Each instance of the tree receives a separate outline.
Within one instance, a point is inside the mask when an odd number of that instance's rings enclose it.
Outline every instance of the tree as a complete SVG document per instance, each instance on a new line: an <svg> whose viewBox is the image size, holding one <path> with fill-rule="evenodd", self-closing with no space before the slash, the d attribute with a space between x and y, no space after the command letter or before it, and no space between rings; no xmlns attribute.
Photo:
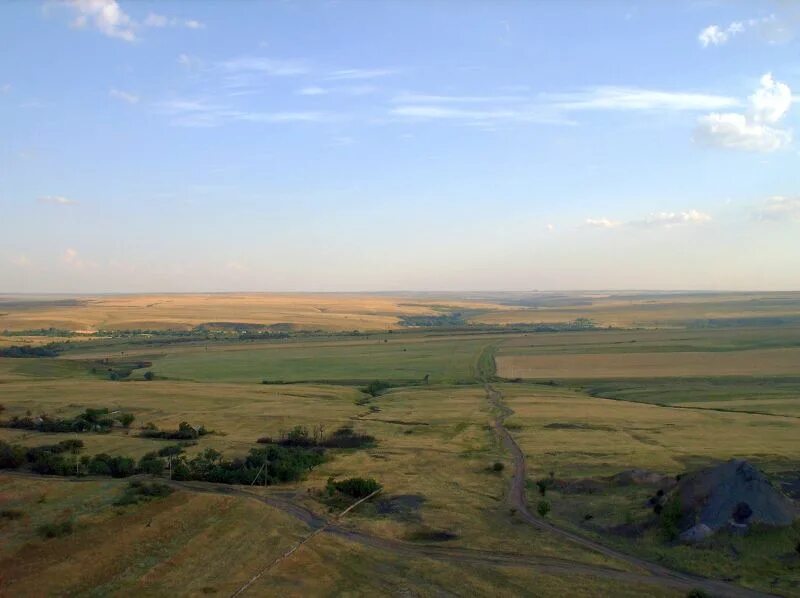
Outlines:
<svg viewBox="0 0 800 598"><path fill-rule="evenodd" d="M121 424L124 428L129 428L135 418L134 414L128 413L124 413L120 415L119 420Z"/></svg>
<svg viewBox="0 0 800 598"><path fill-rule="evenodd" d="M147 381L152 381L154 378L154 374L152 371L148 370L144 375L144 379Z"/></svg>
<svg viewBox="0 0 800 598"><path fill-rule="evenodd" d="M542 517L546 517L551 510L551 506L549 502L545 500L540 500L537 505L537 510L538 514Z"/></svg>

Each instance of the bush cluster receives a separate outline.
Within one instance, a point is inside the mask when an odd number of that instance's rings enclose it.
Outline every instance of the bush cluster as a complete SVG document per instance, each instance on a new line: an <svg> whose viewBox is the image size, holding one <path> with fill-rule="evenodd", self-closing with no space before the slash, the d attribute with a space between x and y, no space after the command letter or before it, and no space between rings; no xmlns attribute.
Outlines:
<svg viewBox="0 0 800 598"><path fill-rule="evenodd" d="M0 350L0 357L11 358L27 358L50 357L56 357L59 353L55 344L51 344L39 346L17 345L11 346Z"/></svg>
<svg viewBox="0 0 800 598"><path fill-rule="evenodd" d="M382 488L376 480L369 478L354 477L338 481L329 478L327 486L330 495L335 491L356 499L364 498Z"/></svg>
<svg viewBox="0 0 800 598"><path fill-rule="evenodd" d="M28 416L20 417L16 416L7 421L0 423L0 426L4 427L29 430L47 433L75 433L96 432L105 433L110 431L115 422L107 408L88 408L83 412L72 418L55 418L45 414L36 417ZM120 423L125 427L129 427L135 417L130 413L122 413L117 416Z"/></svg>
<svg viewBox="0 0 800 598"><path fill-rule="evenodd" d="M174 492L172 488L160 482L151 482L133 481L128 484L121 497L116 500L114 504L118 506L124 506L134 504L168 496Z"/></svg>
<svg viewBox="0 0 800 598"><path fill-rule="evenodd" d="M277 440L267 437L259 438L257 442L261 444L275 444L288 447L307 447L336 448L345 449L370 447L375 445L375 438L369 434L355 432L350 426L343 426L326 435L321 426L317 426L312 433L307 427L298 425L287 432L283 432Z"/></svg>
<svg viewBox="0 0 800 598"><path fill-rule="evenodd" d="M180 423L176 430L161 430L151 424L140 432L139 436L144 438L159 439L182 440L193 440L211 433L202 425L196 428L184 421Z"/></svg>

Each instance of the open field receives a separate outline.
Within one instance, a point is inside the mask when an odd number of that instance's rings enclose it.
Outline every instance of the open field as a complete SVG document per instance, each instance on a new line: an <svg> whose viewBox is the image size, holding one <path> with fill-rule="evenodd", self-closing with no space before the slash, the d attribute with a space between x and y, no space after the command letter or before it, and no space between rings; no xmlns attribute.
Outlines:
<svg viewBox="0 0 800 598"><path fill-rule="evenodd" d="M796 373L800 358L800 348L727 352L685 352L606 354L583 354L520 356L502 355L497 358L498 375L509 378L578 378L589 379L610 378L716 376L755 376L788 375Z"/></svg>
<svg viewBox="0 0 800 598"><path fill-rule="evenodd" d="M20 331L54 327L70 331L187 329L208 323L235 323L285 327L302 330L347 331L374 331L400 327L403 316L433 316L461 312L465 323L492 325L555 323L569 322L581 318L591 319L601 326L666 328L800 324L800 293L713 293L597 292L533 293L485 293L299 294L277 293L119 295L82 296L0 296L0 330Z"/></svg>
<svg viewBox="0 0 800 598"><path fill-rule="evenodd" d="M789 480L800 463L800 328L767 321L762 325L684 328L642 329L541 330L468 327L395 328L403 314L387 306L376 333L300 333L306 315L292 315L278 337L118 335L114 338L67 337L57 357L0 358L0 419L40 414L68 419L91 407L136 416L130 430L117 425L106 433L44 433L28 429L0 427L0 440L30 448L71 439L84 441L83 455L111 454L136 458L175 444L175 440L140 438L141 425L172 431L183 421L213 431L184 448L189 459L213 448L229 458L243 458L262 436L277 438L297 425L329 432L345 426L375 437L375 444L358 449L327 449L326 460L299 480L267 488L186 482L167 498L122 507L113 505L127 482L108 478L74 480L0 474L0 510L23 511L18 519L0 519L0 532L10 539L0 550L0 593L90 594L93 590L124 595L205 594L229 595L293 544L327 522L332 526L263 574L246 593L301 595L388 593L479 595L684 595L691 583L661 577L624 556L630 554L715 579L732 578L738 584L787 596L800 595L800 578L790 554L800 530L759 531L738 539L720 535L719 546L698 548L667 543L648 525L647 488L614 486L605 480L633 467L672 476L735 457L747 459L778 480ZM527 503L534 510L539 498L535 482L544 478L601 484L598 493L550 491L551 523L623 552L611 555L550 529L530 525L508 502L516 468L491 424L497 414L484 383L488 380L513 412L504 423L527 456ZM259 325L271 322L265 311L279 309L256 298L207 296L208 308L187 312L148 303L154 298L130 297L132 307L102 306L109 318L123 312L162 313L164 326L243 321L236 310ZM395 308L428 315L470 304L470 314L531 311L518 296L498 295L457 297L395 297ZM383 492L337 522L331 519L342 505L325 502L326 481L356 476L376 479ZM558 323L584 316L619 297L552 296L534 311L558 313ZM313 296L343 303L320 315L333 330L349 330L350 316L388 297ZM677 316L706 300L741 310L742 296L674 297ZM63 538L43 539L36 531L41 524L72 520L76 531ZM100 311L100 304L30 307L26 302L19 313ZM792 296L750 297L752 311L771 304L773 317L794 300ZM6 336L4 343L40 345L53 336ZM628 522L645 527L635 539L614 531ZM373 397L363 388L374 379L388 384ZM665 296L635 299L666 303ZM502 380L531 377L540 383Z"/></svg>
<svg viewBox="0 0 800 598"><path fill-rule="evenodd" d="M381 330L396 326L400 315L436 315L436 308L503 309L496 304L479 301L451 301L445 298L427 297L423 299L382 295L261 293L257 294L194 294L71 297L63 298L0 296L0 329L15 330L53 328L84 331L103 330L190 328L201 324L218 322L271 325L285 324L297 329L339 331L364 330Z"/></svg>

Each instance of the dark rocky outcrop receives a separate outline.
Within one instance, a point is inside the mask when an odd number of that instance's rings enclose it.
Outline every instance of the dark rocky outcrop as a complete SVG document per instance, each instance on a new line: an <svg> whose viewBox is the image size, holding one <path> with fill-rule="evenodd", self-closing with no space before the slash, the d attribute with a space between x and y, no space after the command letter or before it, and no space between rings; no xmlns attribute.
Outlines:
<svg viewBox="0 0 800 598"><path fill-rule="evenodd" d="M737 459L681 477L672 495L680 501L681 513L681 528L686 535L692 528L702 525L712 532L729 525L739 528L757 523L772 526L789 526L798 515L798 509L794 502L773 485L763 473L746 461ZM699 528L704 536L708 534L704 528Z"/></svg>

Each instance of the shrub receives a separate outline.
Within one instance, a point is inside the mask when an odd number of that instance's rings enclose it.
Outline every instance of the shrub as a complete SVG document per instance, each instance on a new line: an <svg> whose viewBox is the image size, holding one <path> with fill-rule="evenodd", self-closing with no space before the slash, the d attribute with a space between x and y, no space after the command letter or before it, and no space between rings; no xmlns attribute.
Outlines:
<svg viewBox="0 0 800 598"><path fill-rule="evenodd" d="M545 500L540 500L537 505L537 510L538 514L542 517L546 517L551 510L551 506L549 502Z"/></svg>
<svg viewBox="0 0 800 598"><path fill-rule="evenodd" d="M339 481L330 480L329 485L337 491L350 497L359 499L368 496L381 488L380 484L372 478L365 478L355 477Z"/></svg>
<svg viewBox="0 0 800 598"><path fill-rule="evenodd" d="M147 371L144 375L144 380L148 381L152 381L154 378L155 377L153 372L151 371Z"/></svg>
<svg viewBox="0 0 800 598"><path fill-rule="evenodd" d="M662 531L668 540L673 540L678 536L680 519L682 515L680 501L677 496L673 496L664 506L659 516Z"/></svg>
<svg viewBox="0 0 800 598"><path fill-rule="evenodd" d="M158 455L156 452L149 452L140 459L137 468L140 472L153 475L158 475L162 473L165 468L165 463Z"/></svg>
<svg viewBox="0 0 800 598"><path fill-rule="evenodd" d="M363 390L363 391L372 396L377 396L386 390L392 387L390 383L378 380L369 383Z"/></svg>
<svg viewBox="0 0 800 598"><path fill-rule="evenodd" d="M16 469L22 466L26 461L26 452L24 448L17 445L12 445L0 440L0 469Z"/></svg>
<svg viewBox="0 0 800 598"><path fill-rule="evenodd" d="M117 456L112 457L104 452L93 457L88 464L89 473L95 475L109 475L113 477L129 477L135 473L135 463L133 459L129 457Z"/></svg>
<svg viewBox="0 0 800 598"><path fill-rule="evenodd" d="M504 470L505 465L501 462L495 462L492 467L492 470L496 472L500 472Z"/></svg>
<svg viewBox="0 0 800 598"><path fill-rule="evenodd" d="M119 420L121 424L124 428L129 428L135 418L134 414L128 413L124 413L119 416Z"/></svg>
<svg viewBox="0 0 800 598"><path fill-rule="evenodd" d="M165 484L157 482L150 483L138 481L130 482L120 498L117 499L114 504L118 506L125 506L168 496L174 492L172 488Z"/></svg>
<svg viewBox="0 0 800 598"><path fill-rule="evenodd" d="M546 494L548 484L546 480L540 480L536 482L536 485L538 489L541 496L544 497Z"/></svg>
<svg viewBox="0 0 800 598"><path fill-rule="evenodd" d="M72 521L69 520L58 523L51 523L43 524L36 529L40 536L47 539L61 537L72 534L74 530L74 526Z"/></svg>
<svg viewBox="0 0 800 598"><path fill-rule="evenodd" d="M23 511L15 509L4 509L0 511L0 518L8 520L15 520L19 519L24 515Z"/></svg>

